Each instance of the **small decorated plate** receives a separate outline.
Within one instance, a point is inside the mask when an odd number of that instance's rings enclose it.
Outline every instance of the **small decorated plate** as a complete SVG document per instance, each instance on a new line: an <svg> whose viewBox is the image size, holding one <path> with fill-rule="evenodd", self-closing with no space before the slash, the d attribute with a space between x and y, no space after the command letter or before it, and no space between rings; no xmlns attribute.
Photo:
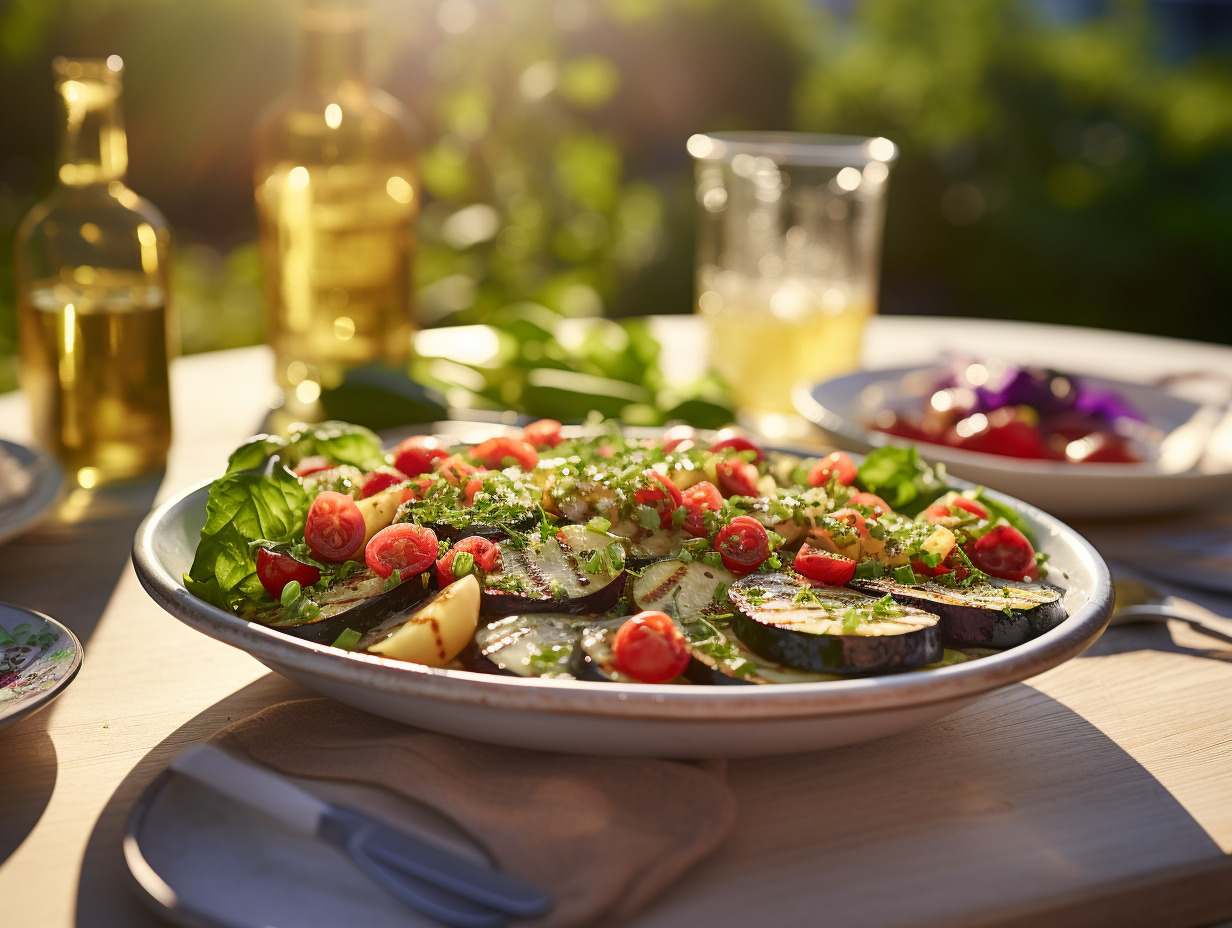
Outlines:
<svg viewBox="0 0 1232 928"><path fill-rule="evenodd" d="M73 680L81 666L83 653L81 644L69 629L43 614L7 603L0 603L0 730L45 707Z"/></svg>
<svg viewBox="0 0 1232 928"><path fill-rule="evenodd" d="M59 499L63 484L63 470L53 457L47 454L7 440L0 439L0 543L13 538L35 525Z"/></svg>

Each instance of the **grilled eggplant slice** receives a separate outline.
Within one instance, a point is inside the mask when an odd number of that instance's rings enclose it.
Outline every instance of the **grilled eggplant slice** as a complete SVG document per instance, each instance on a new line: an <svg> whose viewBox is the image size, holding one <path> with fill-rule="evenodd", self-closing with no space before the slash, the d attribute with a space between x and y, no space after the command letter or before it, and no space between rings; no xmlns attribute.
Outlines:
<svg viewBox="0 0 1232 928"><path fill-rule="evenodd" d="M501 618L480 629L475 635L473 660L469 662L473 668L526 677L571 678L570 661L583 631L597 621L593 616L558 613L532 613Z"/></svg>
<svg viewBox="0 0 1232 928"><path fill-rule="evenodd" d="M875 595L891 595L896 602L933 613L938 616L944 645L951 648L980 647L1005 648L1015 646L1038 636L1060 624L1068 616L1062 601L1062 591L1051 585L980 581L968 587L943 585L932 580L908 586L886 579L853 581L851 587Z"/></svg>
<svg viewBox="0 0 1232 928"><path fill-rule="evenodd" d="M843 678L834 674L795 669L769 660L751 650L720 622L694 619L679 624L690 644L692 661L683 676L697 684L722 685L798 683L831 681Z"/></svg>
<svg viewBox="0 0 1232 928"><path fill-rule="evenodd" d="M726 597L720 598L720 589L724 590L735 581L735 577L722 567L714 567L698 561L684 562L677 560L655 562L644 569L632 584L631 598L638 611L656 610L664 612L678 622L692 617L718 614L727 610Z"/></svg>
<svg viewBox="0 0 1232 928"><path fill-rule="evenodd" d="M435 587L434 571L428 570L404 581L392 590L386 590L386 582L368 568L331 585L323 591L310 591L309 596L318 607L319 615L305 619L301 612L291 616L281 609L260 622L294 637L317 643L332 644L346 628L362 634L418 605Z"/></svg>
<svg viewBox="0 0 1232 928"><path fill-rule="evenodd" d="M623 541L610 535L593 531L584 525L566 525L546 540L536 539L521 548L502 541L500 569L485 576L483 583L483 610L490 615L510 615L542 611L598 614L606 611L616 604L624 590L625 580Z"/></svg>
<svg viewBox="0 0 1232 928"><path fill-rule="evenodd" d="M917 608L876 599L852 589L816 586L794 574L778 573L746 576L727 591L736 610L731 627L747 646L767 659L801 670L846 675L872 674L911 669L940 660L943 651L937 616Z"/></svg>

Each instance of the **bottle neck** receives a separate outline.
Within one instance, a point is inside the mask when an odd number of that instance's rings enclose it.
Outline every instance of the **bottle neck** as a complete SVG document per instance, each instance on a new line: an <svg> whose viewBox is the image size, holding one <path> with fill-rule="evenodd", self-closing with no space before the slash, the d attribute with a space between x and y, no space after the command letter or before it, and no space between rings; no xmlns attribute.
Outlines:
<svg viewBox="0 0 1232 928"><path fill-rule="evenodd" d="M121 87L117 82L83 77L56 81L64 114L58 165L58 177L63 184L75 187L104 184L123 179L127 168L127 146L120 105Z"/></svg>
<svg viewBox="0 0 1232 928"><path fill-rule="evenodd" d="M301 14L301 44L299 78L302 88L319 93L335 91L344 84L362 85L366 83L365 64L365 48L368 26L367 6L352 2L315 2L309 0Z"/></svg>

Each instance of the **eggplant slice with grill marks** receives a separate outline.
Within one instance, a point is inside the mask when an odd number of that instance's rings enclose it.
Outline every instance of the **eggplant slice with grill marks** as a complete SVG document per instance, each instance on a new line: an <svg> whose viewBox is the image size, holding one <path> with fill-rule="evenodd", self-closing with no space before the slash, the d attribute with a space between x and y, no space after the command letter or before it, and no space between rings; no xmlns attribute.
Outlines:
<svg viewBox="0 0 1232 928"><path fill-rule="evenodd" d="M519 548L507 542L500 543L501 567L483 578L483 610L490 615L511 615L533 612L603 613L615 605L623 593L626 577L622 540L591 530L583 525L566 525L546 540L533 537L530 543Z"/></svg>
<svg viewBox="0 0 1232 928"><path fill-rule="evenodd" d="M943 643L950 648L979 647L1004 648L1019 645L1059 625L1067 616L1060 589L1046 584L1021 584L1002 582L979 581L967 587L943 585L934 581L927 581L908 586L886 579L852 581L853 588L878 596L891 595L896 602L933 613L939 617Z"/></svg>
<svg viewBox="0 0 1232 928"><path fill-rule="evenodd" d="M743 643L765 658L797 669L851 676L913 669L940 660L942 648L938 617L921 609L891 602L887 596L879 600L848 588L817 586L793 573L753 574L735 583L727 592L736 610L732 618L732 628Z"/></svg>
<svg viewBox="0 0 1232 928"><path fill-rule="evenodd" d="M345 629L363 634L390 619L419 605L435 587L434 570L427 570L402 582L391 590L386 590L386 581L369 569L363 569L321 591L305 591L319 610L317 615L306 619L301 612L291 615L281 608L271 615L257 619L263 624L302 640L331 645Z"/></svg>

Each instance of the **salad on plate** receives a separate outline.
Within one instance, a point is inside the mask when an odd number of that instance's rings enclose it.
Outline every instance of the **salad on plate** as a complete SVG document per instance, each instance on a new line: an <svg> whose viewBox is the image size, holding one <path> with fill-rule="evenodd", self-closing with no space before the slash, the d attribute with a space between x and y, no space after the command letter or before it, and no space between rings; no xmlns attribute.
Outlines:
<svg viewBox="0 0 1232 928"><path fill-rule="evenodd" d="M925 669L972 660L1039 636L1066 618L1061 590L1045 581L1047 553L1036 552L1029 528L1015 511L977 488L959 491L911 448L878 448L858 464L842 451L814 458L763 449L742 435L676 427L655 438L632 437L613 423L596 420L570 430L553 420L543 420L471 445L419 434L386 451L376 433L341 421L294 427L287 437L258 435L231 454L226 473L210 485L205 524L185 586L195 595L231 613L305 641L426 665L549 678L655 683L746 685L820 681Z"/></svg>

